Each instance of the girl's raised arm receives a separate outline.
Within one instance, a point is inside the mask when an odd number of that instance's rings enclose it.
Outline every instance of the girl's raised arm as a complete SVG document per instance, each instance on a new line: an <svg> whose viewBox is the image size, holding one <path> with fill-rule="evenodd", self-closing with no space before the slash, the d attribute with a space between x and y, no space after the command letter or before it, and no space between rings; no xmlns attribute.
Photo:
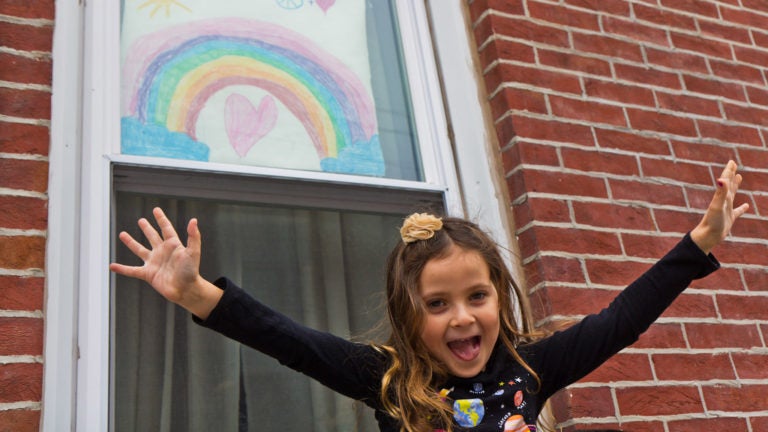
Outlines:
<svg viewBox="0 0 768 432"><path fill-rule="evenodd" d="M692 240L707 254L728 235L736 219L745 213L750 206L745 203L734 209L733 201L743 177L737 173L737 164L731 159L727 164L717 182L717 188L713 198L705 214L700 222L690 233Z"/></svg>
<svg viewBox="0 0 768 432"><path fill-rule="evenodd" d="M199 273L199 268L201 245L201 236L196 219L191 219L187 228L188 237L187 246L183 245L170 221L160 208L153 208L153 214L160 229L159 234L146 219L142 218L137 222L150 245L148 249L126 232L121 232L118 237L131 251L145 263L141 266L129 266L117 263L110 264L109 269L118 274L143 280L148 283L160 294L168 300L181 306L201 319L206 319L221 298L223 291L204 279Z"/></svg>

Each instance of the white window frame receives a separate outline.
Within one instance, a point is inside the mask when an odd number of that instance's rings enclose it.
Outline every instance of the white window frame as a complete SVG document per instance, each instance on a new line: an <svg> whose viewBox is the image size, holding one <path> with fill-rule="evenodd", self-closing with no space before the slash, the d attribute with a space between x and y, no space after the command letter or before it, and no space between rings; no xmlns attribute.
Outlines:
<svg viewBox="0 0 768 432"><path fill-rule="evenodd" d="M79 431L109 430L110 370L109 286L112 278L107 269L110 257L112 192L110 167L117 163L270 176L443 191L449 214L470 217L486 228L508 250L512 250L505 186L499 180L493 141L480 97L470 38L465 19L466 6L462 0L397 0L398 17L422 156L425 182L419 182L266 168L165 160L119 155L120 129L119 114L119 3L113 1L57 2L53 57L54 70L49 189L49 211L42 431L74 430Z"/></svg>

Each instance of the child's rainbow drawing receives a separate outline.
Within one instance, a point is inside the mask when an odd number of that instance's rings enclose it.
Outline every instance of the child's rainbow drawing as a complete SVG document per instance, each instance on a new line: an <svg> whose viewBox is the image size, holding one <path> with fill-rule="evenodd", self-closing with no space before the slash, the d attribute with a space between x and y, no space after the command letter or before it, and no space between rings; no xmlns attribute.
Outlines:
<svg viewBox="0 0 768 432"><path fill-rule="evenodd" d="M241 157L247 154L258 140L270 134L279 115L293 115L302 126L324 171L384 176L384 163L378 139L376 116L372 99L359 77L340 61L302 35L273 23L234 18L218 18L186 23L143 36L133 43L123 62L122 150L124 154L166 157L208 161L212 146L229 145ZM203 143L198 140L198 130L201 113L213 96L224 89L244 89L250 86L268 94L255 102L241 94L231 93L222 108L225 121L219 126L227 131L228 143ZM279 152L279 148L269 150Z"/></svg>

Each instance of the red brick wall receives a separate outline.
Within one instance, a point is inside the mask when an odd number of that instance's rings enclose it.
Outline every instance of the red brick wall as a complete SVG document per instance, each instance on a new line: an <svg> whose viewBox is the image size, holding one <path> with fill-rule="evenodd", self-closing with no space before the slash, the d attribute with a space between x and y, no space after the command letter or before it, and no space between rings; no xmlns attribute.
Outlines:
<svg viewBox="0 0 768 432"><path fill-rule="evenodd" d="M0 6L0 432L10 431L19 432L39 430L42 393L43 304L47 208L49 129L51 110L51 57L54 5L52 0L37 1L3 0Z"/></svg>
<svg viewBox="0 0 768 432"><path fill-rule="evenodd" d="M768 430L768 285L766 242L768 227L768 89L768 2L756 0L638 0L634 1L552 0L469 0L470 17L506 172L528 286L541 323L597 311L696 224L712 194L716 177L729 157L740 163L745 179L737 201L751 203L750 215L740 220L728 241L714 251L724 266L717 273L692 285L639 342L556 398L557 417L563 430L618 427L629 431Z"/></svg>
<svg viewBox="0 0 768 432"><path fill-rule="evenodd" d="M732 157L744 166L745 183L739 200L752 204L750 216L740 221L730 241L715 251L724 269L694 284L640 342L558 397L558 416L563 425L577 428L620 426L634 432L668 430L767 430L768 358L765 341L768 336L768 256L765 252L765 216L768 212L768 155L765 150L767 126L768 5L761 1L588 1L471 0L471 17L509 182L528 283L541 319L579 316L604 306L619 289L644 269L698 220L723 162ZM3 0L0 4L0 341L0 431L33 431L39 428L42 375L44 260L46 228L53 1Z"/></svg>

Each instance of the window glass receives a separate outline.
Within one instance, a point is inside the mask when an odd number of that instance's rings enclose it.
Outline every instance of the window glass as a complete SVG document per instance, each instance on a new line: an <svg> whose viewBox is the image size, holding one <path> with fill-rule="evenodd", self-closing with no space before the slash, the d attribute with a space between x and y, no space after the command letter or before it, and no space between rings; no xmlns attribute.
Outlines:
<svg viewBox="0 0 768 432"><path fill-rule="evenodd" d="M121 85L121 153L125 154L364 175L410 180L423 180L406 76L401 54L393 0L362 1L280 0L243 1L233 0L183 0L173 1L123 1L121 32L122 56Z"/></svg>
<svg viewBox="0 0 768 432"><path fill-rule="evenodd" d="M273 359L193 323L188 312L168 302L143 283L119 276L114 291L114 322L113 353L114 423L116 431L212 431L277 431L298 430L333 431L377 431L370 410L277 363ZM153 206L162 206L177 227L184 227L190 217L198 217L203 237L201 274L211 281L224 274L262 302L311 327L365 342L377 338L368 331L382 321L383 313L384 271L385 255L398 238L397 231L402 215L268 206L207 200L148 197L140 194L120 192L116 194L116 224L138 238L143 238L134 221L151 213ZM116 247L116 261L139 264L126 247Z"/></svg>
<svg viewBox="0 0 768 432"><path fill-rule="evenodd" d="M197 217L203 237L200 274L210 281L225 275L263 303L308 326L362 342L383 341L380 337L387 327L383 323L384 266L387 253L399 239L399 229L403 216L414 211L440 212L444 206L442 192L307 181L113 164L114 231L125 231L147 244L136 222L158 205L165 210L185 243L185 228L190 218ZM118 276L112 292L111 409L115 430L202 431L218 430L257 431L313 430L320 431L376 431L371 410L338 395L305 376L278 364L275 360L192 322L188 312L164 300L143 282ZM115 244L113 261L139 266L142 262L122 244ZM300 407L286 413L286 407Z"/></svg>

